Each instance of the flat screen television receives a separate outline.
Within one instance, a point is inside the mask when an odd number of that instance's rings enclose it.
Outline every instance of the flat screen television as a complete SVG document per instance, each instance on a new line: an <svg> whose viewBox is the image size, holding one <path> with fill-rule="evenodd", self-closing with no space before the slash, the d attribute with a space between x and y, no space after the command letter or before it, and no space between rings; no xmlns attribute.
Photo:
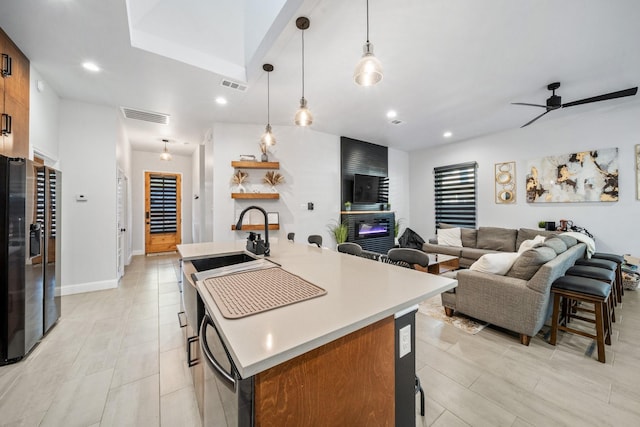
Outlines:
<svg viewBox="0 0 640 427"><path fill-rule="evenodd" d="M354 174L354 180L353 203L379 203L379 189L380 177L360 174Z"/></svg>

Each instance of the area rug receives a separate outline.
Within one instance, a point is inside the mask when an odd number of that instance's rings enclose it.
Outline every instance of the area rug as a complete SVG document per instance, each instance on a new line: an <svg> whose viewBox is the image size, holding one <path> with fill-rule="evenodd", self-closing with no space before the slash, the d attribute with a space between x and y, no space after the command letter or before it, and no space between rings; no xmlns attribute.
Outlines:
<svg viewBox="0 0 640 427"><path fill-rule="evenodd" d="M419 304L419 313L421 313L455 327L469 334L476 334L485 328L488 324L456 312L452 317L446 316L444 308L441 303L440 295L439 296L426 300Z"/></svg>

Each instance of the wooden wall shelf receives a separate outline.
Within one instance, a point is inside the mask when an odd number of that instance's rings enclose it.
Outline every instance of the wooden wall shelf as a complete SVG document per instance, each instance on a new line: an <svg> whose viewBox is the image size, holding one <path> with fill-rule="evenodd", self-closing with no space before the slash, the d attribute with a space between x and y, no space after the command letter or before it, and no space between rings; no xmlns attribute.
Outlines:
<svg viewBox="0 0 640 427"><path fill-rule="evenodd" d="M248 161L232 161L231 164L233 168L252 169L279 169L279 162L270 162Z"/></svg>
<svg viewBox="0 0 640 427"><path fill-rule="evenodd" d="M264 225L262 224L257 225L251 224L243 224L241 230L242 231L263 231L264 229ZM268 226L268 230L278 230L280 229L279 224L269 224ZM236 230L236 226L235 225L231 225L231 230Z"/></svg>
<svg viewBox="0 0 640 427"><path fill-rule="evenodd" d="M377 214L375 213L381 214L385 214L392 213L395 211L391 211L383 210L384 211L378 210L374 210L370 211L342 211L339 213L348 215L365 214Z"/></svg>
<svg viewBox="0 0 640 427"><path fill-rule="evenodd" d="M231 193L231 197L234 199L279 199L279 193Z"/></svg>

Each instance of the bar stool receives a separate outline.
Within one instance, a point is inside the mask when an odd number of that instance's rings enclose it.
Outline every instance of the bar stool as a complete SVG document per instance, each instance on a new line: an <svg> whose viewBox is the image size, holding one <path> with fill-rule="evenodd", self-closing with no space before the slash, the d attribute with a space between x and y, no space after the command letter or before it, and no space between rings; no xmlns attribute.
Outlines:
<svg viewBox="0 0 640 427"><path fill-rule="evenodd" d="M611 286L612 297L608 299L608 304L610 313L611 321L615 323L615 306L613 301L615 300L615 284L616 276L615 271L597 267L580 265L576 266L568 268L564 275L573 276L585 277L605 282Z"/></svg>
<svg viewBox="0 0 640 427"><path fill-rule="evenodd" d="M618 302L622 302L621 298L624 294L624 289L622 285L622 273L621 266L624 261L624 257L621 255L606 253L597 252L592 255L592 259L603 259L616 262L617 266L616 274L617 276L617 280L620 284L619 287L618 298Z"/></svg>
<svg viewBox="0 0 640 427"><path fill-rule="evenodd" d="M616 280L615 285L612 290L612 294L616 297L612 299L617 307L618 302L621 302L621 296L622 284L621 277L618 276L617 272L618 264L614 261L603 259L598 259L592 258L588 259L582 258L575 261L574 265L579 265L590 266L607 269L614 272L616 276Z"/></svg>
<svg viewBox="0 0 640 427"><path fill-rule="evenodd" d="M552 330L551 328L550 344L555 346L556 344L558 330L572 333L596 340L598 355L598 361L605 364L605 343L611 345L611 330L608 309L608 299L611 293L611 285L598 280L584 277L565 275L555 280L551 288L553 299ZM595 335L579 330L560 324L560 301L562 297L567 301L576 301L593 304L594 308L595 319L580 316L567 309L565 315L569 318L574 318L595 324L596 333Z"/></svg>

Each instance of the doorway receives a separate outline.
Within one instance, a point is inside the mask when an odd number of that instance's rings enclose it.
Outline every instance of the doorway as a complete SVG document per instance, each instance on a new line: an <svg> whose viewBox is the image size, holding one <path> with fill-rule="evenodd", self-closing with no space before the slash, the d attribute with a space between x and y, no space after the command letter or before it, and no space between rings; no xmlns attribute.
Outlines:
<svg viewBox="0 0 640 427"><path fill-rule="evenodd" d="M150 254L154 253L176 251L177 245L181 243L181 175L177 174L154 172L145 172L145 253Z"/></svg>
<svg viewBox="0 0 640 427"><path fill-rule="evenodd" d="M128 179L122 170L118 169L117 178L117 274L118 280L124 276L124 268L127 262L128 253L127 248L127 231L128 225L127 221Z"/></svg>

